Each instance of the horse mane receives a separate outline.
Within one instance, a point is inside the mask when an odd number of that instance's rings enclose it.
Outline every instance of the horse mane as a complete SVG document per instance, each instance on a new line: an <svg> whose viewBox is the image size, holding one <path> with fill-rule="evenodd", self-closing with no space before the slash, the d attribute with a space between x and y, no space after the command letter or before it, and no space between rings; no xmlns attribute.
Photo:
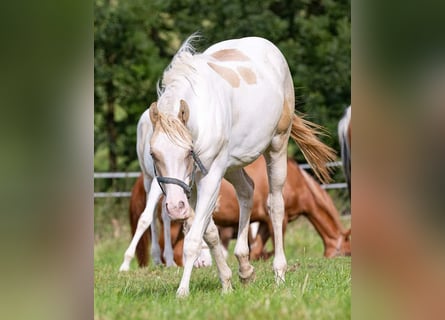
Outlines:
<svg viewBox="0 0 445 320"><path fill-rule="evenodd" d="M190 76L195 73L196 69L193 65L194 58L196 55L196 49L192 44L201 38L198 32L195 32L186 39L172 59L171 63L167 67L164 71L161 81L158 81L157 86L157 92L158 98L164 95L167 87L168 86L172 85L176 82L180 82L184 80L188 81L191 85L192 81Z"/></svg>
<svg viewBox="0 0 445 320"><path fill-rule="evenodd" d="M185 149L192 149L193 145L192 137L190 132L184 124L177 118L169 114L159 113L159 115L156 125L160 124L159 125L162 130L167 136L170 141L175 144Z"/></svg>
<svg viewBox="0 0 445 320"><path fill-rule="evenodd" d="M157 82L158 105L161 104L168 107L174 106L178 99L178 90L183 86L184 82L188 82L193 89L193 76L196 72L193 59L196 55L196 51L193 44L200 36L197 32L188 37L178 50L163 73L162 79ZM159 112L159 118L157 122L165 133L171 142L179 146L187 149L191 149L193 145L191 133L183 123L176 117L167 113Z"/></svg>

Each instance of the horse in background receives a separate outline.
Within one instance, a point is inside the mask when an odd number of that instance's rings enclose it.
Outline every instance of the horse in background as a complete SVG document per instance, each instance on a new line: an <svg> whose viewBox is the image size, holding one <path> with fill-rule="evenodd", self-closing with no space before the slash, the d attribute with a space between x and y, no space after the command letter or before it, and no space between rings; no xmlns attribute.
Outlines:
<svg viewBox="0 0 445 320"><path fill-rule="evenodd" d="M341 157L343 166L343 170L345 175L348 188L349 199L351 199L351 105L345 111L343 115L338 124L338 134L341 150Z"/></svg>
<svg viewBox="0 0 445 320"><path fill-rule="evenodd" d="M140 118L137 131L137 152L144 179L144 186L146 193L146 206L138 222L134 236L124 255L119 271L128 271L139 240L156 216L156 207L161 195L165 196L163 206L172 220L185 220L188 231L184 243L184 270L176 296L183 297L188 296L190 279L194 263L199 254L203 238L212 252L224 293L232 290L231 279L232 273L225 260L217 229L212 218L223 176L235 187L240 209L238 231L235 253L239 265L238 274L242 282L248 282L254 278L254 268L249 261L248 231L253 198L253 182L242 168L264 154L266 160L269 183L268 201L274 233L275 251L273 266L276 284L284 283L287 264L283 246L282 226L284 215L284 205L282 190L286 176L287 146L289 137L293 138L318 177L325 182L330 180L330 171L325 164L334 159L335 152L317 138L320 127L294 114L295 106L294 86L288 65L283 55L276 46L266 39L255 37L228 40L213 45L202 53L196 53L191 44L192 35L180 48L163 74L162 81L158 91L158 98Z"/></svg>
<svg viewBox="0 0 445 320"><path fill-rule="evenodd" d="M331 198L323 188L293 160L287 159L287 176L284 186L283 192L285 208L285 216L283 226L283 237L286 230L287 223L295 220L301 216L306 216L324 242L324 257L347 256L351 255L350 234L350 229L346 230L341 223L339 214ZM250 259L255 260L260 258L267 259L273 254L265 251L265 244L273 234L273 227L267 211L267 204L268 186L266 165L265 158L261 157L245 168L247 173L252 179L255 185L251 218L251 222L259 222L260 224L256 237L250 241ZM239 207L235 191L231 184L223 179L213 218L219 229L221 239L226 249L230 240L235 236L234 231L237 227L239 216ZM182 225L176 222L172 222L171 231L171 242L174 247L174 256L177 265L182 265L182 249L183 242ZM135 210L131 202L144 203L145 199L142 176L136 182L133 190L138 189L137 197L132 197L130 204L130 221L133 231L143 209ZM137 257L140 266L147 265L148 242L144 240L138 244ZM161 235L159 242L164 249L164 236ZM161 217L160 207L158 209L158 217ZM144 234L143 239L147 239L149 234Z"/></svg>
<svg viewBox="0 0 445 320"><path fill-rule="evenodd" d="M307 172L300 168L294 160L288 158L287 169L288 173L283 191L285 206L285 215L283 227L283 234L284 234L287 223L294 221L301 216L306 217L313 226L323 241L324 249L324 256L328 258L339 256L350 256L351 252L350 237L351 229L345 229L340 220L340 216L330 196ZM268 240L273 234L273 229L266 211L262 210L257 210L261 214L257 221L260 221L258 231L251 246L251 258L255 260L261 258L269 258L272 253L265 252L265 246ZM261 194L263 208L267 205L267 199L264 192L267 190L267 178L258 174L263 170L265 165L264 161L259 161L256 165L261 169L256 171L254 167L246 169L255 182L255 186L263 189L256 191Z"/></svg>

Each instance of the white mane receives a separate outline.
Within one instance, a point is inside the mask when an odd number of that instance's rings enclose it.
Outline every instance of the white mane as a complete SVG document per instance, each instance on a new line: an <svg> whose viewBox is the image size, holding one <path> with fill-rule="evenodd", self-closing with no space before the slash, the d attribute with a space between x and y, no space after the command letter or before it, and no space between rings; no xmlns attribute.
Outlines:
<svg viewBox="0 0 445 320"><path fill-rule="evenodd" d="M193 63L194 61L194 56L196 56L196 50L192 43L200 38L199 34L195 33L186 39L177 52L174 56L171 62L164 72L162 77L161 84L157 83L157 94L159 100L166 92L167 86L175 86L176 83L181 83L186 81L192 84L191 75L195 74L196 70ZM168 93L165 99L169 100Z"/></svg>

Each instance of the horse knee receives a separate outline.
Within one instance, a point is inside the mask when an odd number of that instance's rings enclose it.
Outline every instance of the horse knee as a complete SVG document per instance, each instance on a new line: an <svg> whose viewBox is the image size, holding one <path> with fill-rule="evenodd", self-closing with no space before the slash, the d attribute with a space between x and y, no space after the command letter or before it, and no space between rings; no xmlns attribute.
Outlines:
<svg viewBox="0 0 445 320"><path fill-rule="evenodd" d="M141 216L138 222L138 229L141 229L145 231L149 227L151 222L150 219L147 218L141 215Z"/></svg>
<svg viewBox="0 0 445 320"><path fill-rule="evenodd" d="M217 246L220 242L219 232L215 224L214 223L210 223L204 235L204 239L207 244L209 247L211 249Z"/></svg>
<svg viewBox="0 0 445 320"><path fill-rule="evenodd" d="M193 257L197 257L199 253L200 249L201 242L199 240L195 239L185 239L184 243L183 252L185 259L187 259Z"/></svg>
<svg viewBox="0 0 445 320"><path fill-rule="evenodd" d="M235 246L234 252L235 256L239 258L244 257L249 257L249 246L244 243L245 242L241 243L238 238L236 245Z"/></svg>

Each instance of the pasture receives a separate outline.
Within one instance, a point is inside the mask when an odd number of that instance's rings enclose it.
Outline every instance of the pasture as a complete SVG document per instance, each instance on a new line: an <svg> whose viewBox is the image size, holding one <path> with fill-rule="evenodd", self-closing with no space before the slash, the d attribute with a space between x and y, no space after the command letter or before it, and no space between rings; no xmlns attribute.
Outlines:
<svg viewBox="0 0 445 320"><path fill-rule="evenodd" d="M190 286L190 296L185 299L176 299L176 291L182 275L182 268L170 268L150 266L139 270L135 258L128 273L118 273L122 257L131 238L128 220L128 199L117 200L105 199L95 200L94 295L95 319L219 319L347 319L351 318L351 257L328 259L322 257L323 244L312 226L302 217L288 225L285 240L285 249L288 265L285 285L276 287L272 269L272 260L253 262L256 274L255 281L245 286L240 283L237 273L238 265L233 253L234 241L232 241L228 262L233 274L232 280L233 292L225 295L221 295L221 287L215 265L209 268L195 269L192 275ZM342 222L346 227L350 227L350 216L342 217Z"/></svg>

